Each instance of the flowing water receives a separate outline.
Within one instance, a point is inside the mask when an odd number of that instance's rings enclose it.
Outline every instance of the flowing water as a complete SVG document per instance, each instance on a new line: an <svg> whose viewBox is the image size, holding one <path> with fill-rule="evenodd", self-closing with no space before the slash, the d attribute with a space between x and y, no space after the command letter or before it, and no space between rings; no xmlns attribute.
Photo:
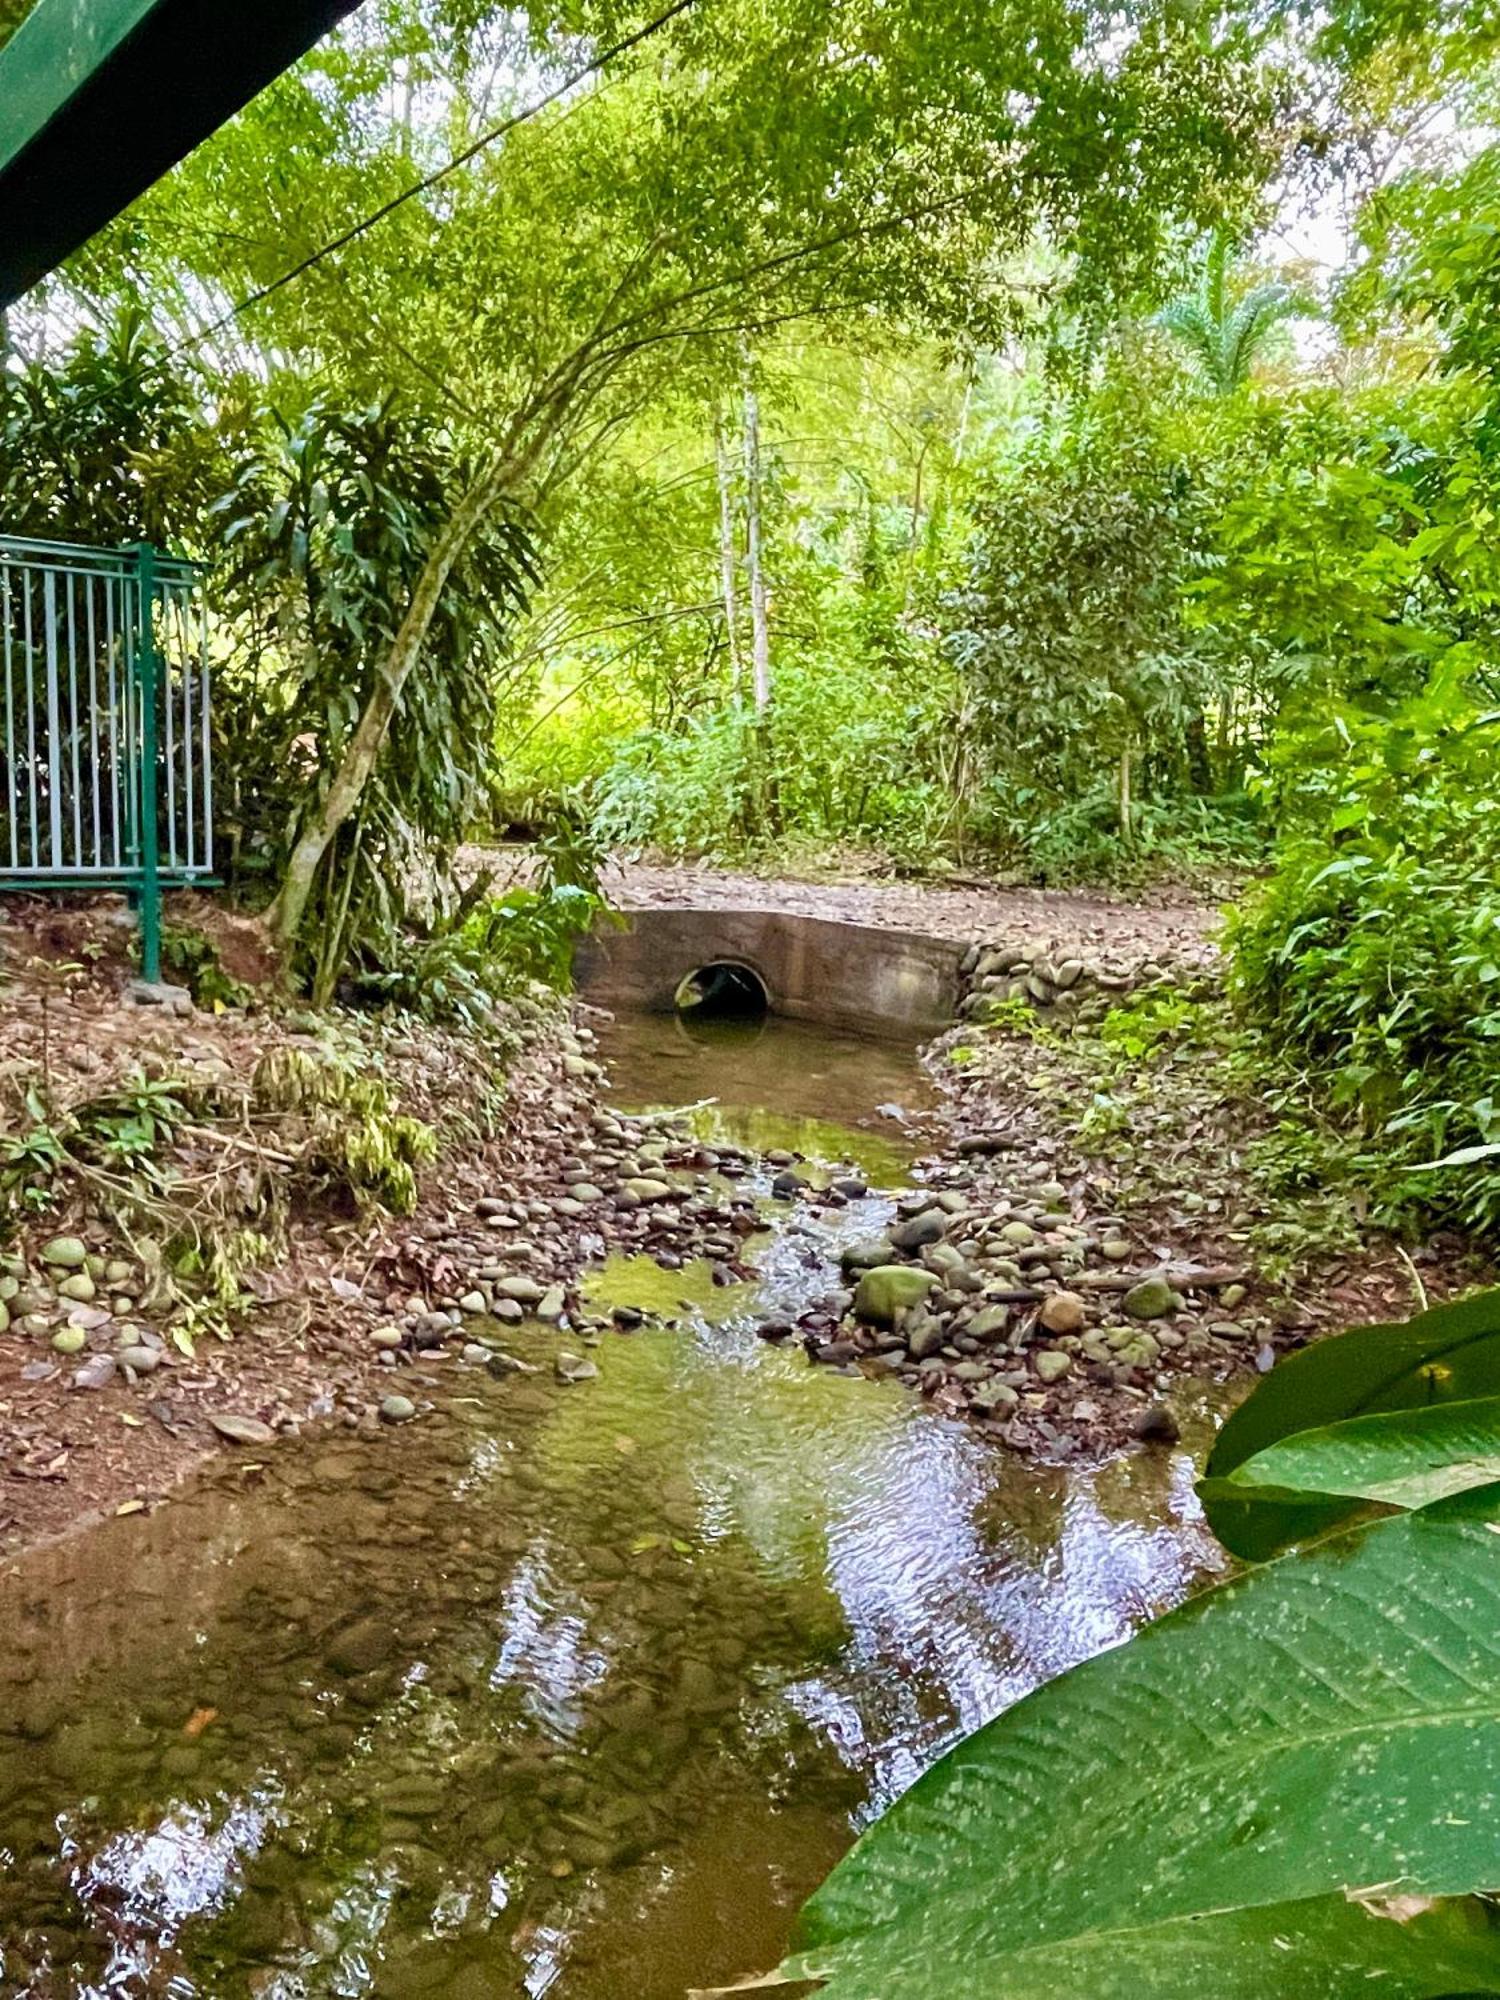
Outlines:
<svg viewBox="0 0 1500 2000"><path fill-rule="evenodd" d="M218 1468L152 1517L121 1519L38 1553L0 1575L0 1993L9 1996L443 1996L443 2000L667 2000L774 1964L798 1905L863 1824L954 1739L1054 1672L1109 1644L1193 1585L1208 1559L1185 1454L1129 1456L1094 1472L1037 1470L924 1410L899 1387L846 1377L755 1338L757 1318L826 1289L826 1251L843 1230L867 1235L887 1211L875 1196L824 1224L788 1217L762 1242L760 1283L717 1290L703 1273L616 1262L599 1274L598 1296L671 1312L675 1327L603 1338L591 1383L445 1370L442 1413L376 1441L312 1437ZM619 1024L609 1050L623 1107L719 1099L694 1114L713 1135L789 1147L889 1182L903 1165L902 1124L871 1107L921 1108L912 1055L778 1025L691 1036L671 1021ZM537 1328L523 1351L545 1363L557 1338Z"/></svg>

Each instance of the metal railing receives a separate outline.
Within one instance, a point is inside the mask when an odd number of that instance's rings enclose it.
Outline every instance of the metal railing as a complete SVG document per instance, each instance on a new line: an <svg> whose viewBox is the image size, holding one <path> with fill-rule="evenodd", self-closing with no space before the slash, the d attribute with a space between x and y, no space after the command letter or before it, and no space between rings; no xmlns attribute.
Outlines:
<svg viewBox="0 0 1500 2000"><path fill-rule="evenodd" d="M207 615L197 567L143 544L118 551L0 536L0 717L7 769L0 797L0 889L123 888L140 910L143 978L160 979L161 887L204 881L213 875L213 815Z"/></svg>

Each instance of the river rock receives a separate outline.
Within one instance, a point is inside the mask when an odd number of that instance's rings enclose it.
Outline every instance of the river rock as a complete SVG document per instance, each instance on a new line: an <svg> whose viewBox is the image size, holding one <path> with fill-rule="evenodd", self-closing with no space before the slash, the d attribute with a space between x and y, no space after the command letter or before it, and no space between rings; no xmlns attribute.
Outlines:
<svg viewBox="0 0 1500 2000"><path fill-rule="evenodd" d="M51 1345L58 1353L70 1355L81 1352L86 1345L87 1335L83 1328L70 1325L58 1330L52 1337Z"/></svg>
<svg viewBox="0 0 1500 2000"><path fill-rule="evenodd" d="M403 1345L405 1337L400 1327L387 1324L374 1328L369 1336L372 1345L379 1349L387 1351L395 1351Z"/></svg>
<svg viewBox="0 0 1500 2000"><path fill-rule="evenodd" d="M498 1379L517 1374L529 1374L537 1372L533 1366L502 1350L487 1351L485 1365L489 1373Z"/></svg>
<svg viewBox="0 0 1500 2000"><path fill-rule="evenodd" d="M270 1426L258 1419L231 1412L210 1412L207 1421L218 1434L228 1441L240 1444L261 1446L274 1442L275 1435Z"/></svg>
<svg viewBox="0 0 1500 2000"><path fill-rule="evenodd" d="M1144 1320L1159 1318L1176 1310L1181 1301L1164 1275L1156 1274L1141 1281L1126 1292L1122 1301L1124 1310L1134 1318Z"/></svg>
<svg viewBox="0 0 1500 2000"><path fill-rule="evenodd" d="M986 1415L1015 1408L1019 1402L1019 1394L1014 1387L992 1378L975 1389L971 1398L971 1406L981 1414Z"/></svg>
<svg viewBox="0 0 1500 2000"><path fill-rule="evenodd" d="M1059 1350L1044 1349L1037 1352L1034 1357L1034 1367L1039 1380L1045 1384L1054 1384L1070 1374L1073 1365L1070 1355Z"/></svg>
<svg viewBox="0 0 1500 2000"><path fill-rule="evenodd" d="M669 1183L649 1176L634 1176L623 1181L622 1186L624 1192L642 1204L659 1202L670 1198L675 1191Z"/></svg>
<svg viewBox="0 0 1500 2000"><path fill-rule="evenodd" d="M164 1357L160 1351L142 1346L132 1346L117 1350L115 1358L119 1365L137 1376L154 1373L160 1366Z"/></svg>
<svg viewBox="0 0 1500 2000"><path fill-rule="evenodd" d="M87 1248L82 1240L73 1236L58 1236L49 1240L41 1249L40 1257L43 1264L62 1269L77 1269L83 1267L88 1256Z"/></svg>
<svg viewBox="0 0 1500 2000"><path fill-rule="evenodd" d="M597 1377L599 1370L592 1360L563 1351L558 1354L554 1364L556 1374L561 1381L572 1384Z"/></svg>
<svg viewBox="0 0 1500 2000"><path fill-rule="evenodd" d="M357 1621L334 1638L326 1656L327 1665L340 1676L350 1678L375 1670L389 1659L395 1644L395 1633L389 1619L368 1618Z"/></svg>
<svg viewBox="0 0 1500 2000"><path fill-rule="evenodd" d="M88 1356L75 1371L70 1384L71 1388L81 1390L98 1390L106 1386L114 1377L117 1371L115 1357L109 1354L101 1353Z"/></svg>
<svg viewBox="0 0 1500 2000"><path fill-rule="evenodd" d="M937 1243L944 1237L947 1229L947 1218L938 1208L932 1207L906 1221L899 1223L889 1231L890 1239L897 1249L909 1253Z"/></svg>
<svg viewBox="0 0 1500 2000"><path fill-rule="evenodd" d="M847 1274L894 1262L896 1246L889 1238L869 1238L846 1244L840 1251L840 1267Z"/></svg>
<svg viewBox="0 0 1500 2000"><path fill-rule="evenodd" d="M86 1270L77 1270L62 1279L56 1287L59 1297L84 1303L91 1303L96 1295L95 1282Z"/></svg>
<svg viewBox="0 0 1500 2000"><path fill-rule="evenodd" d="M501 1278L495 1285L495 1290L501 1299L511 1301L522 1306L539 1304L545 1295L544 1287L534 1278L522 1272L514 1275Z"/></svg>
<svg viewBox="0 0 1500 2000"><path fill-rule="evenodd" d="M1029 1247L1036 1243L1036 1232L1030 1224L1019 1220L1012 1220L1004 1223L999 1233L1003 1242L1016 1247Z"/></svg>
<svg viewBox="0 0 1500 2000"><path fill-rule="evenodd" d="M1039 1312L1039 1322L1048 1333L1059 1336L1079 1333L1085 1325L1086 1313L1084 1300L1073 1292L1059 1291L1049 1295L1043 1302Z"/></svg>
<svg viewBox="0 0 1500 2000"><path fill-rule="evenodd" d="M399 1394L391 1394L383 1398L379 1404L378 1413L381 1420L388 1424L399 1424L412 1420L416 1414L416 1406L410 1398Z"/></svg>
<svg viewBox="0 0 1500 2000"><path fill-rule="evenodd" d="M483 1292L476 1289L465 1293L458 1300L459 1307L462 1312L472 1315L479 1315L487 1312L487 1301Z"/></svg>
<svg viewBox="0 0 1500 2000"><path fill-rule="evenodd" d="M579 1181L571 1184L568 1191L571 1198L578 1203L587 1205L597 1203L605 1199L603 1190L590 1181Z"/></svg>
<svg viewBox="0 0 1500 2000"><path fill-rule="evenodd" d="M861 1277L855 1292L853 1309L858 1318L877 1324L891 1325L898 1313L921 1302L938 1282L934 1274L907 1265L882 1265L866 1270Z"/></svg>
<svg viewBox="0 0 1500 2000"><path fill-rule="evenodd" d="M992 1304L981 1309L968 1323L966 1330L969 1335L980 1341L990 1340L1006 1332L1011 1318L1010 1308L1003 1304Z"/></svg>
<svg viewBox="0 0 1500 2000"><path fill-rule="evenodd" d="M938 1352L946 1341L946 1330L942 1322L931 1315L926 1315L912 1327L907 1339L907 1350L912 1360L919 1362Z"/></svg>
<svg viewBox="0 0 1500 2000"><path fill-rule="evenodd" d="M565 1293L561 1286L553 1285L544 1292L534 1308L536 1319L555 1324L562 1319L566 1306Z"/></svg>

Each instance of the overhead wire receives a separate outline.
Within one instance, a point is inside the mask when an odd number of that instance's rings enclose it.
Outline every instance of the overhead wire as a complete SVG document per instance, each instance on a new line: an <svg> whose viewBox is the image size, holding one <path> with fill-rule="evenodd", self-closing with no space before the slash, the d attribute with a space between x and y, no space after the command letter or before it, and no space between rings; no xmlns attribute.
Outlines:
<svg viewBox="0 0 1500 2000"><path fill-rule="evenodd" d="M167 348L157 360L170 360L190 351L226 329L244 315L362 237L408 203L431 191L478 157L482 152L543 112L621 56L642 45L695 5L699 0L672 0L672 4L640 27L601 50L559 80L555 86L526 107L491 126L439 166L416 179L348 227L318 246L276 277L242 297L217 318Z"/></svg>

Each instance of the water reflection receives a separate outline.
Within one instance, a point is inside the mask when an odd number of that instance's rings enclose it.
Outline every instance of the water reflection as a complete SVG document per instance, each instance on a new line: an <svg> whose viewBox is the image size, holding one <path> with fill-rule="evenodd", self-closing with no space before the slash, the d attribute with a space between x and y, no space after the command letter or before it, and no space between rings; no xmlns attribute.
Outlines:
<svg viewBox="0 0 1500 2000"><path fill-rule="evenodd" d="M0 1586L0 1991L15 1996L458 1996L665 2000L774 1962L796 1907L866 1819L963 1730L1189 1588L1209 1552L1194 1515L1187 1458L1135 1457L1091 1474L1023 1468L887 1385L842 1378L754 1338L757 1311L822 1281L790 1229L770 1246L764 1297L717 1293L696 1273L671 1273L672 1300L703 1297L676 1329L605 1338L596 1381L570 1390L550 1378L553 1333L524 1335L537 1377L463 1376L444 1416L383 1438L277 1449L257 1474L229 1466L153 1518L122 1521L21 1564ZM880 1210L855 1204L838 1226L867 1232Z"/></svg>
<svg viewBox="0 0 1500 2000"><path fill-rule="evenodd" d="M909 1127L933 1104L932 1092L918 1068L913 1047L830 1033L786 1019L734 1020L643 1014L621 1016L608 1026L600 1043L626 1110L695 1104L690 1122L705 1142L794 1151L829 1164L855 1167L879 1187L895 1184L917 1147Z"/></svg>

